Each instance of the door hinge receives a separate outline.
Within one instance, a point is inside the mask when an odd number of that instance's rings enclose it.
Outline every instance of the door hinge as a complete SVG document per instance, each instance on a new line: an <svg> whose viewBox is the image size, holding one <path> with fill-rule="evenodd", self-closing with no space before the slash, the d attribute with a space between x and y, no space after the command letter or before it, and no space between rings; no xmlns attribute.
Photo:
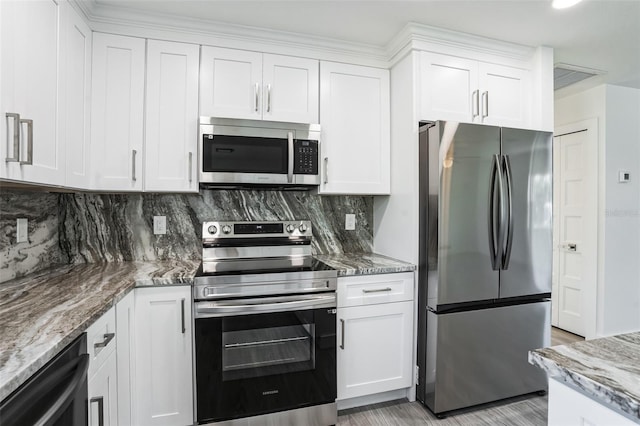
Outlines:
<svg viewBox="0 0 640 426"><path fill-rule="evenodd" d="M414 368L414 373L415 385L418 386L419 384L419 366L416 365Z"/></svg>

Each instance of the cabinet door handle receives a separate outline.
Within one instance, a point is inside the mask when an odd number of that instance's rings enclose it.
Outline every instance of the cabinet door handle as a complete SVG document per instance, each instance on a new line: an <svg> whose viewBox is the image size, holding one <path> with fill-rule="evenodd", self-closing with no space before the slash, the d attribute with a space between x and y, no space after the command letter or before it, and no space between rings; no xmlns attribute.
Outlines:
<svg viewBox="0 0 640 426"><path fill-rule="evenodd" d="M104 426L104 398L105 397L102 396L98 397L94 397L90 399L90 404L92 404L96 402L98 403L98 426Z"/></svg>
<svg viewBox="0 0 640 426"><path fill-rule="evenodd" d="M363 289L362 292L365 293L373 293L384 292L388 292L392 291L392 288L388 287L380 289L370 289L372 290L367 289Z"/></svg>
<svg viewBox="0 0 640 426"><path fill-rule="evenodd" d="M259 110L259 83L255 83L255 88L254 92L255 96L255 111L258 112Z"/></svg>
<svg viewBox="0 0 640 426"><path fill-rule="evenodd" d="M473 118L477 117L479 114L479 90L475 90L472 94L472 114Z"/></svg>
<svg viewBox="0 0 640 426"><path fill-rule="evenodd" d="M271 112L271 84L268 84L267 87L267 112Z"/></svg>
<svg viewBox="0 0 640 426"><path fill-rule="evenodd" d="M20 115L16 113L6 113L5 118L6 118L7 142L7 157L5 158L5 162L20 162L20 130L21 124ZM10 119L13 119L13 137L11 138L9 134L9 123ZM13 139L13 156L11 157L8 156L10 144L10 139Z"/></svg>
<svg viewBox="0 0 640 426"><path fill-rule="evenodd" d="M193 179L192 178L192 162L193 154L194 153L190 152L188 154L188 182L191 183Z"/></svg>
<svg viewBox="0 0 640 426"><path fill-rule="evenodd" d="M94 345L94 349L97 349L106 347L115 336L115 333L106 333L102 336L104 336L104 340L102 342L96 343Z"/></svg>
<svg viewBox="0 0 640 426"><path fill-rule="evenodd" d="M345 323L344 319L340 319L341 325L341 340L340 349L344 350L345 332Z"/></svg>
<svg viewBox="0 0 640 426"><path fill-rule="evenodd" d="M33 120L29 119L19 119L20 126L25 123L27 126L27 161L20 161L20 165L33 165Z"/></svg>
<svg viewBox="0 0 640 426"><path fill-rule="evenodd" d="M488 117L489 113L488 106L489 106L488 101L488 91L486 91L482 93L482 116L483 118Z"/></svg>
<svg viewBox="0 0 640 426"><path fill-rule="evenodd" d="M324 160L324 179L323 183L326 184L328 183L328 157L325 157Z"/></svg>
<svg viewBox="0 0 640 426"><path fill-rule="evenodd" d="M185 334L186 330L185 319L185 298L181 299L181 330L182 334Z"/></svg>
<svg viewBox="0 0 640 426"><path fill-rule="evenodd" d="M137 150L133 149L135 150L132 150L132 181L134 182L137 180L136 175L136 160Z"/></svg>

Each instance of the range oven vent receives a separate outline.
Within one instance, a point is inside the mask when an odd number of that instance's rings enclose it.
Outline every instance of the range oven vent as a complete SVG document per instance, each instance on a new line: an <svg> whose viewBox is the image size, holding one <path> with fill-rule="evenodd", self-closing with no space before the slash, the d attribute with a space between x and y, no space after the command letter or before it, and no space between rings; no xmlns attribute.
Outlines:
<svg viewBox="0 0 640 426"><path fill-rule="evenodd" d="M554 90L558 90L581 81L597 75L604 74L604 72L602 71L566 64L556 64L554 68Z"/></svg>

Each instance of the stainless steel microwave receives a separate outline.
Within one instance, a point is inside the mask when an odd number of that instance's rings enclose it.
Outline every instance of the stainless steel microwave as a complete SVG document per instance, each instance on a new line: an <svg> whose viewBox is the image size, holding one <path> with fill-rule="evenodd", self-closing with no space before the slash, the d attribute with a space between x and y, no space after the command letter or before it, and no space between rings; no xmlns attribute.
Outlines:
<svg viewBox="0 0 640 426"><path fill-rule="evenodd" d="M200 117L199 132L199 177L201 186L252 186L257 185L280 186L304 186L319 185L320 128L319 124L304 124Z"/></svg>

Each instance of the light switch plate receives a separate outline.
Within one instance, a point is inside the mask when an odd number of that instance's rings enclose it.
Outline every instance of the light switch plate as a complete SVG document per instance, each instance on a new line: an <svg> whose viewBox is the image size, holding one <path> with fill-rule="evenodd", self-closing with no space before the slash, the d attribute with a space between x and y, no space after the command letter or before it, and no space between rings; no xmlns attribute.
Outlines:
<svg viewBox="0 0 640 426"><path fill-rule="evenodd" d="M26 218L19 218L17 219L16 230L16 239L17 243L26 242L28 241L28 219Z"/></svg>
<svg viewBox="0 0 640 426"><path fill-rule="evenodd" d="M355 226L356 222L355 218L355 214L346 214L345 217L345 230L355 230Z"/></svg>
<svg viewBox="0 0 640 426"><path fill-rule="evenodd" d="M166 228L166 216L154 216L153 224L154 232L155 235L162 235L166 234L167 229Z"/></svg>

